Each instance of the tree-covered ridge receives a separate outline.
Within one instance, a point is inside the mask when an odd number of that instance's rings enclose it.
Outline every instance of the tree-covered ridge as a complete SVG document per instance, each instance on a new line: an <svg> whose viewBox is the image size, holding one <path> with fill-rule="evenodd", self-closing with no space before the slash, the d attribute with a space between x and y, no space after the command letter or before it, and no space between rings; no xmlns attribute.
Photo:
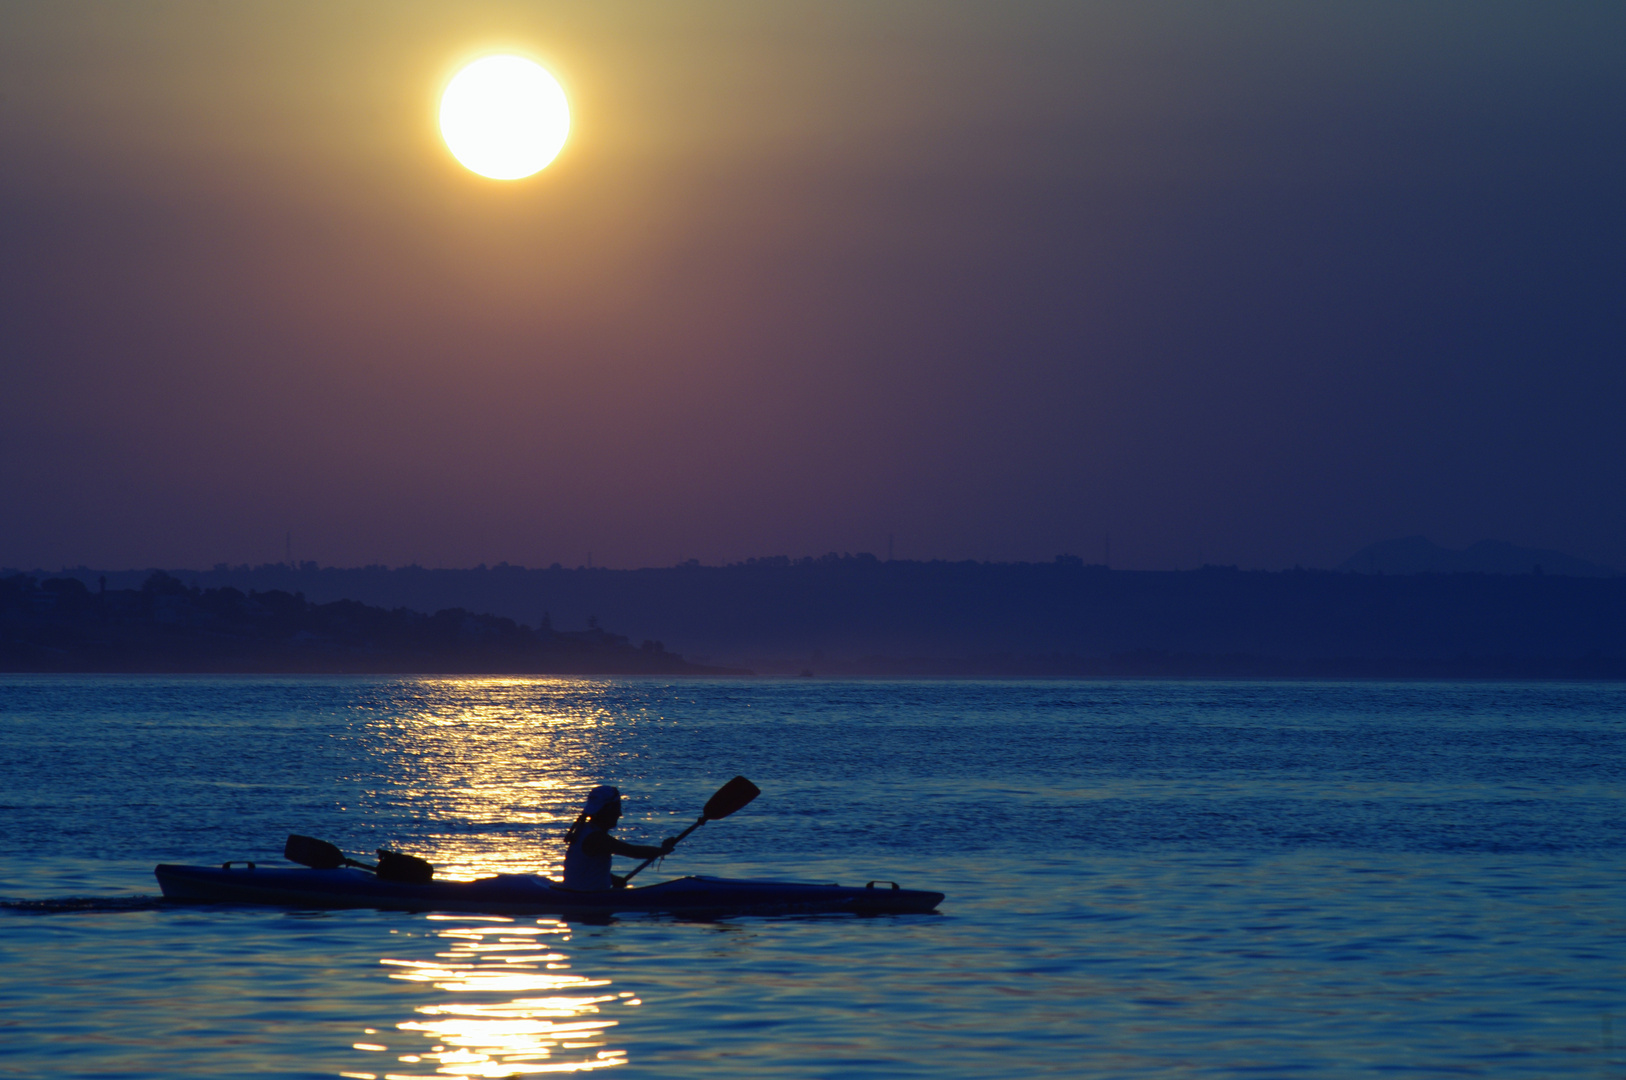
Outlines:
<svg viewBox="0 0 1626 1080"><path fill-rule="evenodd" d="M654 640L635 645L626 637L592 625L583 631L556 631L546 619L535 629L504 617L451 608L430 615L405 608L383 609L347 599L316 605L299 593L190 587L165 572L153 572L138 589L94 590L75 577L40 579L20 574L0 579L0 670L86 672L223 672L570 674L702 674L717 670L689 663Z"/></svg>

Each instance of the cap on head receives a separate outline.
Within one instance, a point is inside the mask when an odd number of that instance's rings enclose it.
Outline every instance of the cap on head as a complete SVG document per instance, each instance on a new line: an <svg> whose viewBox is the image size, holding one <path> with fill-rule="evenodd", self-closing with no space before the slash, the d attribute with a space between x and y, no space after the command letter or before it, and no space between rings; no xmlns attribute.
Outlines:
<svg viewBox="0 0 1626 1080"><path fill-rule="evenodd" d="M594 814L605 807L620 800L620 791L615 787L604 784L593 789L589 793L583 808L583 812L589 815Z"/></svg>

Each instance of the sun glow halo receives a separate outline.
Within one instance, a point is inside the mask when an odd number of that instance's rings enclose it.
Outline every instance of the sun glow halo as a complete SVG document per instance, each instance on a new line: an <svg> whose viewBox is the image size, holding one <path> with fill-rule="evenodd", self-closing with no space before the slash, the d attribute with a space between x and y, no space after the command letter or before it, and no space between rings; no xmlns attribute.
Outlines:
<svg viewBox="0 0 1626 1080"><path fill-rule="evenodd" d="M469 170L492 179L513 180L527 177L547 166L561 150L570 127L569 107L562 87L546 70L529 60L509 54L480 58L461 69L446 86L441 99L439 119L442 135L453 156Z"/></svg>

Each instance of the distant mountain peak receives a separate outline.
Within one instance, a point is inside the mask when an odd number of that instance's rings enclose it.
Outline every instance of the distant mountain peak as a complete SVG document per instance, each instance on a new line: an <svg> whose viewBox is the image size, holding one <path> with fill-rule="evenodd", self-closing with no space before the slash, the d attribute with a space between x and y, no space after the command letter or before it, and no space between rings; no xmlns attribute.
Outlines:
<svg viewBox="0 0 1626 1080"><path fill-rule="evenodd" d="M1339 566L1339 570L1363 573L1401 574L1440 573L1528 574L1537 573L1576 577L1613 577L1618 573L1614 569L1552 550L1523 547L1502 541L1486 539L1462 549L1444 548L1419 535L1378 542L1366 547Z"/></svg>

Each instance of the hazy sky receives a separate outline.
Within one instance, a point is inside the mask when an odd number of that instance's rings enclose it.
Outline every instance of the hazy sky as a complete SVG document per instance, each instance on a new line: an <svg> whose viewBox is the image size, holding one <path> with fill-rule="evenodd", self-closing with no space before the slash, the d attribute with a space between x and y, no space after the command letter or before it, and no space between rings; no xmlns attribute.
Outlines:
<svg viewBox="0 0 1626 1080"><path fill-rule="evenodd" d="M1420 532L1453 547L1491 536L1626 567L1626 4L1612 3L773 3L70 3L0 4L0 565L188 566L281 560L291 530L295 557L336 564L594 563L631 566L863 550L912 558L1048 559L1063 551L1127 567L1332 565L1371 541ZM574 131L555 164L526 182L485 181L456 165L434 128L438 90L462 62L491 51L523 52L550 67L570 95Z"/></svg>

